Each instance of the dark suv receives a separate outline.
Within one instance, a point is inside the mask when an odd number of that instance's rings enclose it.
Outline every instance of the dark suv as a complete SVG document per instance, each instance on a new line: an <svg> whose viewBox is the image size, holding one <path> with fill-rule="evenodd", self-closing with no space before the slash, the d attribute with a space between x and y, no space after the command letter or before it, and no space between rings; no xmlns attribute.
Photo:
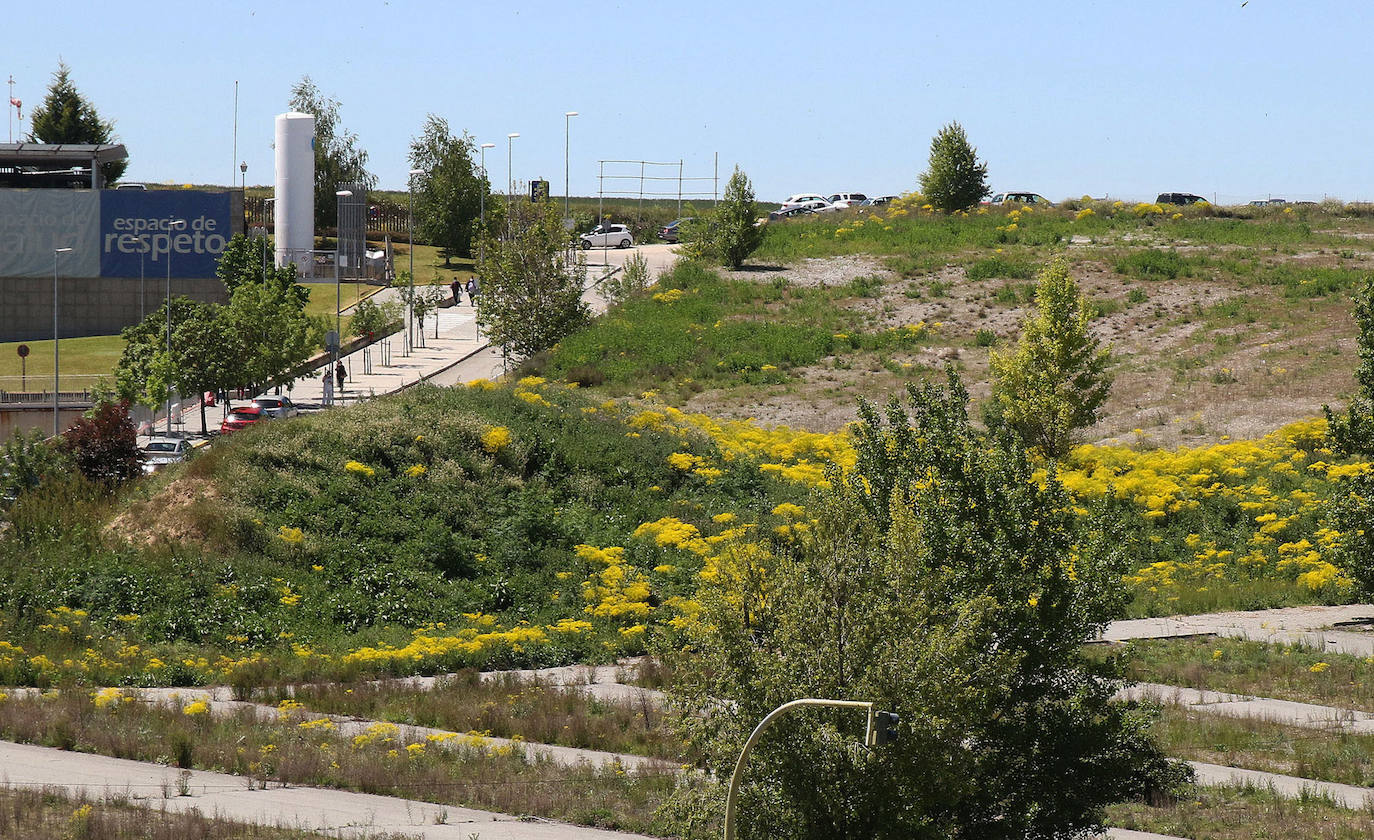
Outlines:
<svg viewBox="0 0 1374 840"><path fill-rule="evenodd" d="M1156 200L1157 204L1167 204L1183 206L1198 204L1209 203L1206 199L1195 194L1171 192L1159 194Z"/></svg>

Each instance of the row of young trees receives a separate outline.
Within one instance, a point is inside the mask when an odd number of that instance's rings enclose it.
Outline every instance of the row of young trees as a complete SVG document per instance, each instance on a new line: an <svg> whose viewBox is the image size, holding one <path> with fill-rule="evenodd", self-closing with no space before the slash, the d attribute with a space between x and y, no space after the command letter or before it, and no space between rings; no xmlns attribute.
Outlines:
<svg viewBox="0 0 1374 840"><path fill-rule="evenodd" d="M116 389L121 399L154 407L165 399L169 389L185 395L269 386L279 381L317 349L330 325L326 318L312 318L304 312L309 292L297 283L294 263L278 268L264 258L265 241L237 235L230 240L216 270L230 297L226 304L204 303L182 296L164 303L139 323L121 331L126 344L116 369ZM200 412L203 431L206 423L203 404ZM170 340L168 329L170 304Z"/></svg>

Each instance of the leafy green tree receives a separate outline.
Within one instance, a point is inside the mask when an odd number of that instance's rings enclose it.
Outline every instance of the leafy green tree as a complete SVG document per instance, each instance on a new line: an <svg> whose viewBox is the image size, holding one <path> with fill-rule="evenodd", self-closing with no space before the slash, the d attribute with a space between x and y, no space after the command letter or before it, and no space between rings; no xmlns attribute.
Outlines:
<svg viewBox="0 0 1374 840"><path fill-rule="evenodd" d="M451 257L470 257L478 226L483 196L490 197L490 183L473 161L478 152L475 139L465 132L461 137L454 135L445 119L430 113L420 136L412 140L410 150L410 167L423 171L415 177L415 221L417 237L440 248L447 267Z"/></svg>
<svg viewBox="0 0 1374 840"><path fill-rule="evenodd" d="M1103 348L1089 330L1091 308L1079 290L1064 260L1055 258L1040 272L1035 298L1035 310L1023 320L1021 340L1013 353L990 352L990 366L993 382L991 417L1004 423L1020 437L1024 444L1054 458L1066 457L1078 431L1096 422L1099 410L1110 394L1111 376L1107 370L1111 357L1110 348Z"/></svg>
<svg viewBox="0 0 1374 840"><path fill-rule="evenodd" d="M288 262L278 269L274 263L274 256L265 237L255 238L236 233L228 242L216 265L216 275L224 284L227 292L231 295L241 285L251 283L267 283L290 292L301 308L308 303L310 291L297 282L297 269L295 263Z"/></svg>
<svg viewBox="0 0 1374 840"><path fill-rule="evenodd" d="M745 173L736 166L728 182L719 206L709 213L686 225L682 235L686 253L693 258L719 261L737 269L762 243L765 233L764 227L758 223L760 215L751 182Z"/></svg>
<svg viewBox="0 0 1374 840"><path fill-rule="evenodd" d="M510 233L504 239L483 234L484 259L478 265L480 289L477 306L477 321L490 340L519 360L548 348L583 325L590 315L582 296L586 281L586 266L580 259L573 263L567 263L567 237L558 207L551 201L530 202L521 200L512 202L509 218Z"/></svg>
<svg viewBox="0 0 1374 840"><path fill-rule="evenodd" d="M280 381L284 375L310 357L311 353L322 344L325 333L332 328L332 321L326 317L311 318L297 302L291 291L271 284L245 284L235 291L222 316L222 323L226 324L241 355L236 361L233 378L240 384L261 388Z"/></svg>
<svg viewBox="0 0 1374 840"><path fill-rule="evenodd" d="M622 270L601 284L601 291L610 305L617 305L646 290L652 281L647 261L642 254L634 253L626 261Z"/></svg>
<svg viewBox="0 0 1374 840"><path fill-rule="evenodd" d="M919 178L922 193L933 206L945 212L965 210L973 206L990 192L987 182L987 164L977 160L977 151L969 142L962 126L956 121L942 127L931 141L928 168Z"/></svg>
<svg viewBox="0 0 1374 840"><path fill-rule="evenodd" d="M349 329L352 334L360 336L381 335L390 327L400 321L402 301L387 301L380 304L370 297L358 302L354 308Z"/></svg>
<svg viewBox="0 0 1374 840"><path fill-rule="evenodd" d="M120 399L150 407L158 406L166 397L167 373L170 369L167 357L167 321L168 303L164 300L155 311L149 312L143 321L122 329L121 336L125 345L115 369L116 391ZM170 301L172 333L185 321L194 316L199 309L208 305L180 295Z"/></svg>
<svg viewBox="0 0 1374 840"><path fill-rule="evenodd" d="M1345 412L1337 414L1324 404L1323 409L1329 425L1328 435L1333 449L1344 455L1374 454L1374 276L1366 278L1360 292L1354 296L1354 316L1358 332L1357 341L1360 362L1356 370L1357 389Z"/></svg>
<svg viewBox="0 0 1374 840"><path fill-rule="evenodd" d="M27 142L54 144L108 144L116 141L113 122L101 118L94 106L77 89L71 78L71 70L64 62L60 62L42 104L32 110L31 117L31 130ZM128 161L111 161L101 166L101 174L106 184L116 183L126 170Z"/></svg>
<svg viewBox="0 0 1374 840"><path fill-rule="evenodd" d="M17 432L0 444L0 510L6 509L23 494L39 487L44 481L61 475L69 469L70 463L60 448L48 445L42 431L34 430L29 433Z"/></svg>
<svg viewBox="0 0 1374 840"><path fill-rule="evenodd" d="M337 225L337 206L335 194L339 183L362 183L367 190L375 188L377 178L367 170L368 152L358 147L358 136L340 126L340 102L323 94L313 80L306 74L293 86L289 106L293 111L315 115L315 221L318 226L331 227Z"/></svg>
<svg viewBox="0 0 1374 840"><path fill-rule="evenodd" d="M208 391L218 393L241 384L236 379L243 356L243 349L237 335L225 316L226 311L223 306L211 304L198 307L176 327L172 337L175 363L165 375L180 394L198 395ZM202 399L199 409L202 435L207 431L206 408Z"/></svg>
<svg viewBox="0 0 1374 840"><path fill-rule="evenodd" d="M883 415L865 403L856 432L857 464L848 475L834 470L808 506L809 525L791 551L775 555L757 548L718 549L713 576L699 596L703 612L688 625L689 645L671 696L677 724L717 778L726 780L752 727L781 703L804 697L870 701L901 716L897 743L863 749L864 714L854 709L802 711L780 719L759 742L743 776L739 833L741 839L785 836L810 840L906 840L1068 838L1098 828L1105 805L1180 781L1187 772L1170 764L1150 739L1151 714L1112 699L1120 684L1120 663L1085 655L1082 643L1120 614L1128 597L1120 580L1127 559L1106 515L1078 519L1072 498L1052 473L1044 479L1011 434L981 435L967 419L967 393L951 369L948 388L910 387L909 411L894 398Z"/></svg>

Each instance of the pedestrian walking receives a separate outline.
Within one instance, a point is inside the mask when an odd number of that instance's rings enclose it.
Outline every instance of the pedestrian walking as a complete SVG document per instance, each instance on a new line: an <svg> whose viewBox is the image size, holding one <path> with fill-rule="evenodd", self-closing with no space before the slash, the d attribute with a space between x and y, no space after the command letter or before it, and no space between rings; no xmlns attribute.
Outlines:
<svg viewBox="0 0 1374 840"><path fill-rule="evenodd" d="M478 278L474 275L468 279L466 286L466 290L472 305L476 308L479 289Z"/></svg>
<svg viewBox="0 0 1374 840"><path fill-rule="evenodd" d="M326 365L322 377L322 405L327 407L333 405L334 389L333 374Z"/></svg>
<svg viewBox="0 0 1374 840"><path fill-rule="evenodd" d="M463 285L459 279L455 277L450 286L454 304L456 306L461 304L462 298Z"/></svg>
<svg viewBox="0 0 1374 840"><path fill-rule="evenodd" d="M343 362L341 360L336 364L335 373L338 389L341 393L344 389L347 375Z"/></svg>

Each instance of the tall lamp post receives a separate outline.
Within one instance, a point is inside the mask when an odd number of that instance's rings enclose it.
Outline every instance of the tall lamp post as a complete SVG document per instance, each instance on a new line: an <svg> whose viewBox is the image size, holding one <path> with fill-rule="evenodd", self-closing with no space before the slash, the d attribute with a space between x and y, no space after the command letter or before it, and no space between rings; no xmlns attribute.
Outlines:
<svg viewBox="0 0 1374 840"><path fill-rule="evenodd" d="M513 140L520 136L518 132L508 133L508 187L506 199L507 207L507 223L509 226L509 208L511 197L513 193Z"/></svg>
<svg viewBox="0 0 1374 840"><path fill-rule="evenodd" d="M53 410L53 436L56 437L59 433L59 407L60 379L58 318L58 255L71 252L73 248L67 247L54 249L53 290L53 327L54 361Z"/></svg>
<svg viewBox="0 0 1374 840"><path fill-rule="evenodd" d="M242 161L239 166L241 177L241 191L246 190L246 173L248 166L246 161Z"/></svg>
<svg viewBox="0 0 1374 840"><path fill-rule="evenodd" d="M145 255L148 248L146 237L147 233L139 233L140 247L140 322L146 317L145 292L146 285L145 270Z"/></svg>
<svg viewBox="0 0 1374 840"><path fill-rule="evenodd" d="M336 368L340 357L341 341L341 286L340 263L340 248L342 241L342 199L353 195L351 190L338 190L336 194L336 238L335 261L336 291L336 337L335 362Z"/></svg>
<svg viewBox="0 0 1374 840"><path fill-rule="evenodd" d="M489 190L489 182L485 165L485 153L487 149L494 148L496 144L492 143L480 143L481 155L481 166L484 183L480 196L479 224L483 233L486 231L485 224L485 196Z"/></svg>
<svg viewBox="0 0 1374 840"><path fill-rule="evenodd" d="M413 346L414 340L413 320L414 312L413 304L414 300L414 249L413 184L414 176L423 174L424 170L418 169L411 169L408 174L409 208L408 231L409 281L409 288L407 300L406 334L407 340L407 348Z"/></svg>
<svg viewBox="0 0 1374 840"><path fill-rule="evenodd" d="M172 260L171 256L175 249L174 245L175 239L174 231L186 226L186 220L172 219L167 222L168 238L166 288L166 348L170 365L171 359L171 290ZM166 435L171 436L172 417L171 406L171 384L169 380L166 384Z"/></svg>
<svg viewBox="0 0 1374 840"><path fill-rule="evenodd" d="M575 116L579 116L577 111L569 111L565 113L565 220L570 218L569 206L570 208L569 175L570 143L570 119Z"/></svg>

